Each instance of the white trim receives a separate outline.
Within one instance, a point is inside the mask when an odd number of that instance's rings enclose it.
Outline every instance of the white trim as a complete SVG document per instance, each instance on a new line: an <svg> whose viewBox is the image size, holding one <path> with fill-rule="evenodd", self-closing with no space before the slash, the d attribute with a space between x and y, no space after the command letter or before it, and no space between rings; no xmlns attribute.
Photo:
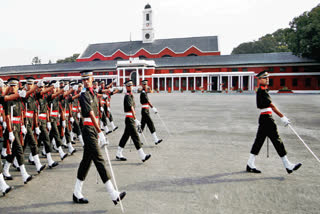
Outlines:
<svg viewBox="0 0 320 214"><path fill-rule="evenodd" d="M269 73L269 76L313 76L320 75L320 72L307 72L303 73L299 72L301 73Z"/></svg>

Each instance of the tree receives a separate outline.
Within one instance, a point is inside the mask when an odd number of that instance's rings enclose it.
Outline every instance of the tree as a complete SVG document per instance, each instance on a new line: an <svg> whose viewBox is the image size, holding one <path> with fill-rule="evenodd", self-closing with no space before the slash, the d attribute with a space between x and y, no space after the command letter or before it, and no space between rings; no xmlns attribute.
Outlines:
<svg viewBox="0 0 320 214"><path fill-rule="evenodd" d="M41 58L40 60L38 56L37 56L33 58L32 61L32 65L42 64L41 63Z"/></svg>
<svg viewBox="0 0 320 214"><path fill-rule="evenodd" d="M256 53L261 53L282 52L290 52L290 50L288 47L288 39L291 31L288 27L284 29L280 29L271 34L268 34L262 37L257 41L249 42L240 44L238 47L234 48L231 54L235 54Z"/></svg>
<svg viewBox="0 0 320 214"><path fill-rule="evenodd" d="M64 59L61 59L57 60L56 64L57 63L64 63L71 62L75 62L77 58L78 58L80 54L74 54L70 57L68 57Z"/></svg>
<svg viewBox="0 0 320 214"><path fill-rule="evenodd" d="M298 56L310 57L311 58L320 59L320 4L309 12L305 12L298 17L294 18L292 22L290 22L290 29L291 31L289 39L289 46L293 53Z"/></svg>

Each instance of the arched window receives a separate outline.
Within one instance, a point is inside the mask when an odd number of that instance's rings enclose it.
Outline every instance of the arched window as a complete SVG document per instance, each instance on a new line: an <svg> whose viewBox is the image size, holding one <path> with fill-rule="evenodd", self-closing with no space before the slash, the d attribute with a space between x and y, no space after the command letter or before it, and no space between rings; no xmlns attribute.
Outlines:
<svg viewBox="0 0 320 214"><path fill-rule="evenodd" d="M165 55L163 55L162 58L171 57L173 57L167 54Z"/></svg>
<svg viewBox="0 0 320 214"><path fill-rule="evenodd" d="M187 56L199 56L196 54L192 53Z"/></svg>
<svg viewBox="0 0 320 214"><path fill-rule="evenodd" d="M91 61L102 61L100 59L96 58Z"/></svg>
<svg viewBox="0 0 320 214"><path fill-rule="evenodd" d="M147 57L143 55L141 55L140 54L139 59L147 59Z"/></svg>
<svg viewBox="0 0 320 214"><path fill-rule="evenodd" d="M117 57L113 60L123 60L123 58L119 57Z"/></svg>

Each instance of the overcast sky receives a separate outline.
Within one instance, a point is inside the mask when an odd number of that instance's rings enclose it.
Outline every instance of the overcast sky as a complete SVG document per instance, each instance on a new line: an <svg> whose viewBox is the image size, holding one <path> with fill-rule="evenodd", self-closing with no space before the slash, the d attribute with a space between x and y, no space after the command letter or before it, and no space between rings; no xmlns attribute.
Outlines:
<svg viewBox="0 0 320 214"><path fill-rule="evenodd" d="M38 56L45 65L50 59L54 64L57 59L62 59L76 53L82 53L88 44L124 41L128 41L131 33L133 40L142 40L142 12L147 2L151 5L154 15L155 38L158 39L217 35L219 40L219 48L223 56L231 53L232 49L241 43L255 40L268 33L272 33L278 29L288 27L291 20L304 12L309 11L319 4L319 0L196 0L119 0L115 1L107 0L56 0L52 1L46 0L0 0L0 66L19 65L31 64L33 57Z"/></svg>

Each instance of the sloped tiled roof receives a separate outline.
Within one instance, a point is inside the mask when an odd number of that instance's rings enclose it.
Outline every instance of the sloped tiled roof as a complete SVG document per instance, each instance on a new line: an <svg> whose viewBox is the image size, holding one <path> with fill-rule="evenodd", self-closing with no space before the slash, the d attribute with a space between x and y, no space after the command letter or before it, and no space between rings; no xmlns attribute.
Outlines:
<svg viewBox="0 0 320 214"><path fill-rule="evenodd" d="M120 50L127 55L131 54L135 54L137 52L141 49L145 50L151 54L156 54L160 52L166 48L172 49L171 50L176 53L183 53L191 47L193 46L202 51L203 52L215 52L219 51L218 48L218 36L209 36L207 37L196 37L184 38L162 39L155 40L151 43L144 43L141 41L133 41L108 43L92 44L89 45L79 58L79 59L84 58L88 58L94 54L94 53L98 52L104 56L112 56L116 51Z"/></svg>

